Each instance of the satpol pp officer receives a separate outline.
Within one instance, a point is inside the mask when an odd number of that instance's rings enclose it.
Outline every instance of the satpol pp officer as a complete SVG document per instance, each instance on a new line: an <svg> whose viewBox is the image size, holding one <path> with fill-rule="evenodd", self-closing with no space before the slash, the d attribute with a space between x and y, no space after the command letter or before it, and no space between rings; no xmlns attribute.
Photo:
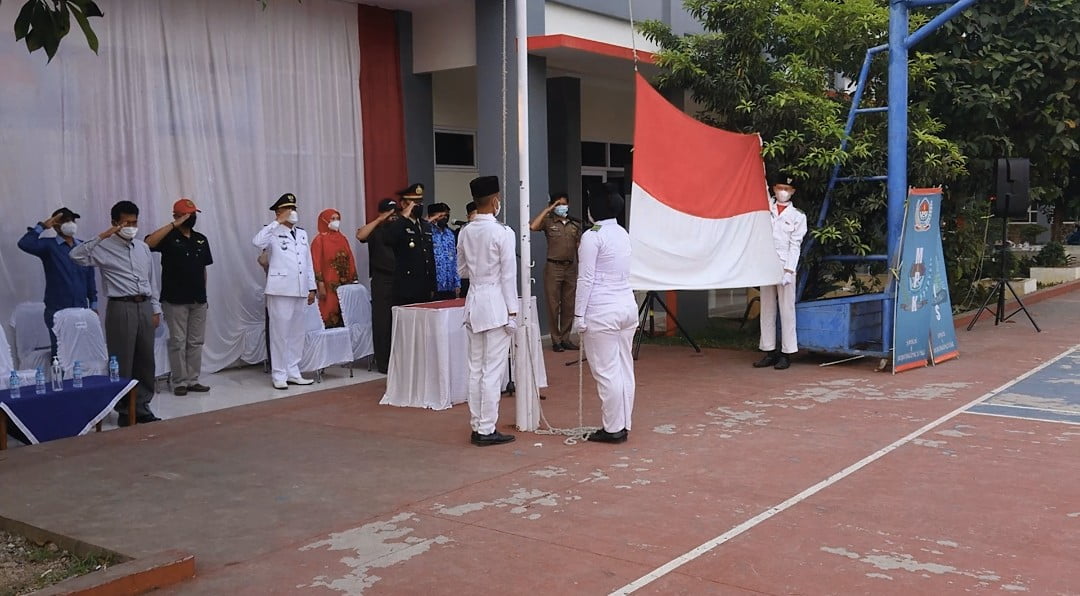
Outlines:
<svg viewBox="0 0 1080 596"><path fill-rule="evenodd" d="M252 240L255 246L266 251L268 258L268 270L265 292L269 317L270 346L273 386L277 389L288 389L288 384L309 385L314 381L302 377L299 368L305 336L304 309L314 303L316 296L316 286L307 233L297 226L298 218L296 197L291 192L281 196L270 208L275 214L275 220L263 228Z"/></svg>
<svg viewBox="0 0 1080 596"><path fill-rule="evenodd" d="M773 185L774 197L770 202L773 242L784 268L782 280L779 285L761 286L760 303L760 333L759 348L767 354L752 365L757 368L772 366L779 371L790 367L789 355L798 352L796 329L795 306L796 292L795 279L802 241L807 231L807 222L805 214L790 203L796 189L789 182ZM777 309L780 315L782 340L780 352L776 350L776 323Z"/></svg>

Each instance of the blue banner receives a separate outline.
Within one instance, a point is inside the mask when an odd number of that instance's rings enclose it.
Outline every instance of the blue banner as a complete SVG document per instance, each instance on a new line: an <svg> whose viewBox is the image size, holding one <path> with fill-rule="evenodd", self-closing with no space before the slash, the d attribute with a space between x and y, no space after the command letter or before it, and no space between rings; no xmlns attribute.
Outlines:
<svg viewBox="0 0 1080 596"><path fill-rule="evenodd" d="M930 362L937 363L955 357L958 353L940 231L940 209L942 197L941 189L914 189L909 192L900 249L893 340L893 373L926 366Z"/></svg>

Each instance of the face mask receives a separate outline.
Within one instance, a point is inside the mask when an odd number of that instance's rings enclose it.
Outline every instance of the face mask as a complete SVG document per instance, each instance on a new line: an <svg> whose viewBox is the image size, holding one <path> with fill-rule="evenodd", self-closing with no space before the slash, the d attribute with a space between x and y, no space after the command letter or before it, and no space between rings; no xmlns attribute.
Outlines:
<svg viewBox="0 0 1080 596"><path fill-rule="evenodd" d="M340 220L331 220L328 225L329 229L332 231L338 231L340 227Z"/></svg>
<svg viewBox="0 0 1080 596"><path fill-rule="evenodd" d="M296 224L299 220L298 214L295 210L291 210L288 214L287 218L287 222L291 224Z"/></svg>
<svg viewBox="0 0 1080 596"><path fill-rule="evenodd" d="M790 200L790 191L778 191L776 194L777 201L785 203Z"/></svg>
<svg viewBox="0 0 1080 596"><path fill-rule="evenodd" d="M121 237L127 240L131 240L135 238L138 230L138 228L133 226L128 226L120 229L118 233Z"/></svg>
<svg viewBox="0 0 1080 596"><path fill-rule="evenodd" d="M567 205L560 205L555 207L554 211L557 216L561 217L565 217L568 215L569 209Z"/></svg>
<svg viewBox="0 0 1080 596"><path fill-rule="evenodd" d="M501 211L501 200L499 200L496 206L496 208L494 214L495 217L498 217Z"/></svg>
<svg viewBox="0 0 1080 596"><path fill-rule="evenodd" d="M72 237L75 235L77 228L77 223L68 221L70 222L64 222L60 227L61 233L65 236Z"/></svg>

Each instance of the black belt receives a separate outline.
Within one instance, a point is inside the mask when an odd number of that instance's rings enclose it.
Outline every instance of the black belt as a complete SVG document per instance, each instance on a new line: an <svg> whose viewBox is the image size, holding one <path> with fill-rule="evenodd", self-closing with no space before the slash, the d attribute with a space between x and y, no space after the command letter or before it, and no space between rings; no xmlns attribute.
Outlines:
<svg viewBox="0 0 1080 596"><path fill-rule="evenodd" d="M575 262L572 260L562 260L552 259L548 258L546 262L562 265L571 265Z"/></svg>
<svg viewBox="0 0 1080 596"><path fill-rule="evenodd" d="M135 295L133 296L109 297L109 301L116 301L127 302L140 303L149 300L149 297L144 295Z"/></svg>

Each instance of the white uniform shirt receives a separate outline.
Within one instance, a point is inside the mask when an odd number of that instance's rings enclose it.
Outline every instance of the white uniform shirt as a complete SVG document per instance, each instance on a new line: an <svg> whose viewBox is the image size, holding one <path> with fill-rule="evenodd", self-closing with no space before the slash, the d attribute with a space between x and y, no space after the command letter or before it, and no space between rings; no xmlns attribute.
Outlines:
<svg viewBox="0 0 1080 596"><path fill-rule="evenodd" d="M604 310L610 307L637 307L629 281L631 249L629 234L613 218L597 222L595 226L582 234L578 252L579 270L574 315L578 317L586 317L596 310Z"/></svg>
<svg viewBox="0 0 1080 596"><path fill-rule="evenodd" d="M515 239L513 230L498 221L490 214L477 214L472 222L460 230L457 247L457 267L460 278L471 280L465 306L465 322L474 333L478 333L507 325L510 313L518 312L518 298L516 288L516 272Z"/></svg>
<svg viewBox="0 0 1080 596"><path fill-rule="evenodd" d="M268 268L265 295L299 297L307 297L310 291L316 291L316 286L307 234L304 230L297 227L290 228L275 221L267 225L254 237L253 242L256 247L267 251L268 259Z"/></svg>
<svg viewBox="0 0 1080 596"><path fill-rule="evenodd" d="M807 231L807 220L805 214L789 202L782 213L778 213L777 204L774 198L770 203L770 211L772 216L773 238L774 246L783 264L785 270L796 271L800 255L802 241Z"/></svg>

